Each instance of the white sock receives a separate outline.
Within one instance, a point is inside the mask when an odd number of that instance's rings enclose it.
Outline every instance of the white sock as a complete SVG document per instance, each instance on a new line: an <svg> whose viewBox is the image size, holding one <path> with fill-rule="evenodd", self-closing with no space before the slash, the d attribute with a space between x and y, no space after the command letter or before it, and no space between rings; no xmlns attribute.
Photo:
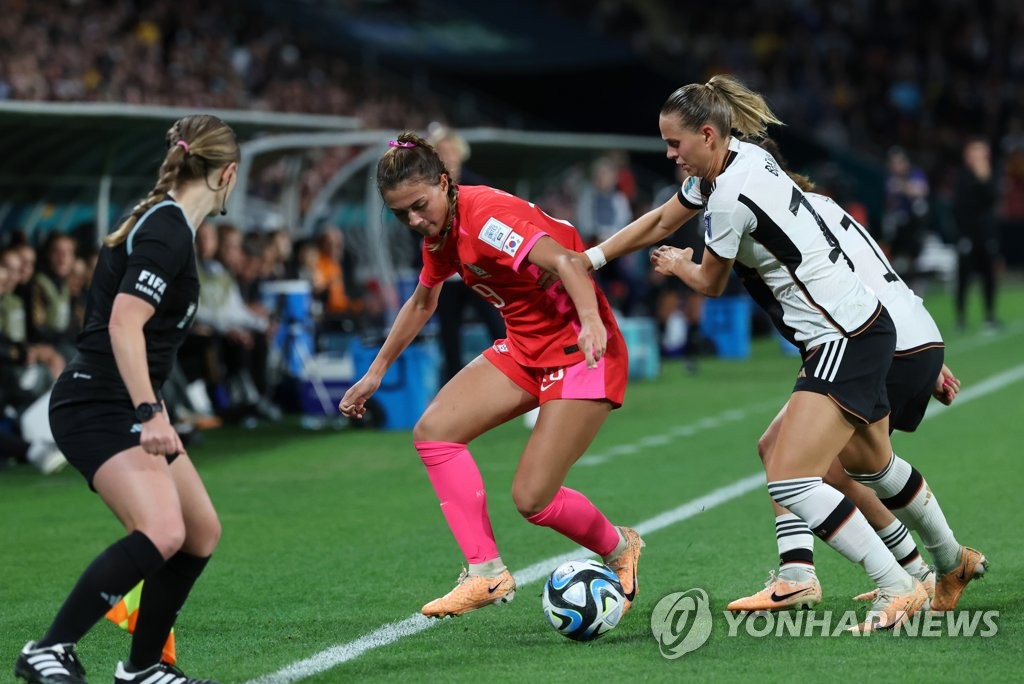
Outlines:
<svg viewBox="0 0 1024 684"><path fill-rule="evenodd" d="M879 588L891 590L897 593L905 593L913 588L913 580L902 567L852 502L831 486L823 483L821 477L812 477L768 482L769 492L777 503L803 519L818 537L822 539L848 559L863 566Z"/></svg>
<svg viewBox="0 0 1024 684"><path fill-rule="evenodd" d="M471 563L468 566L468 575L474 577L478 576L491 578L500 575L506 568L500 556L482 563L475 564Z"/></svg>
<svg viewBox="0 0 1024 684"><path fill-rule="evenodd" d="M619 537L619 541L614 549L608 554L603 557L603 562L608 563L614 560L624 552L627 546L627 541L625 536L620 528L616 526L616 531Z"/></svg>
<svg viewBox="0 0 1024 684"><path fill-rule="evenodd" d="M959 561L960 545L948 524L938 502L920 473L894 453L889 463L882 471L872 474L850 474L855 480L873 489L885 505L908 527L918 533L925 547L930 553L940 573L945 573L955 568Z"/></svg>
<svg viewBox="0 0 1024 684"><path fill-rule="evenodd" d="M786 513L776 517L775 521L776 535L780 561L779 577L791 581L802 581L816 576L813 561L813 541L814 537L806 523L797 516L791 513Z"/></svg>
<svg viewBox="0 0 1024 684"><path fill-rule="evenodd" d="M928 565L924 562L918 550L915 542L909 531L903 523L896 519L886 527L876 532L904 568L911 575L920 579L929 569Z"/></svg>

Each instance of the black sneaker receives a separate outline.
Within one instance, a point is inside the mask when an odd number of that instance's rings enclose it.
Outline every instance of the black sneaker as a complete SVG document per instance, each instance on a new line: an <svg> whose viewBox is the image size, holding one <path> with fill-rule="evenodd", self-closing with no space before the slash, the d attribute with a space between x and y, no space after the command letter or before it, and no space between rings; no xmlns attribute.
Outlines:
<svg viewBox="0 0 1024 684"><path fill-rule="evenodd" d="M48 647L36 648L36 642L30 640L21 651L15 665L14 672L15 677L22 679L31 684L86 684L85 671L75 651L73 644L58 644Z"/></svg>
<svg viewBox="0 0 1024 684"><path fill-rule="evenodd" d="M161 662L147 669L136 672L128 672L125 668L123 662L118 662L114 680L115 684L121 683L156 684L219 684L215 680L199 679L188 677L179 669L166 663Z"/></svg>

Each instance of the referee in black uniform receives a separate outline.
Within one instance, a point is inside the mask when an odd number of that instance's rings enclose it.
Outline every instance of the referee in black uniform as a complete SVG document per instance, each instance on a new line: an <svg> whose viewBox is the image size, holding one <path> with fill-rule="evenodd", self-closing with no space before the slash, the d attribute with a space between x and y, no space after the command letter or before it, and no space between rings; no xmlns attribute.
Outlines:
<svg viewBox="0 0 1024 684"><path fill-rule="evenodd" d="M233 131L220 118L196 114L176 121L167 132L168 147L155 187L104 242L88 295L85 326L77 341L78 353L55 384L50 403L50 424L58 446L124 525L128 534L102 551L84 571L43 637L26 645L16 661L15 676L32 683L85 683L85 672L73 647L110 608L143 579L145 583L129 659L117 665L114 682L159 681L163 684L202 684L161 661L162 648L183 603L217 545L221 530L219 520L204 486L168 418L159 392L190 326L200 298L193 240L196 226L209 214L222 213L235 183L240 151Z"/></svg>

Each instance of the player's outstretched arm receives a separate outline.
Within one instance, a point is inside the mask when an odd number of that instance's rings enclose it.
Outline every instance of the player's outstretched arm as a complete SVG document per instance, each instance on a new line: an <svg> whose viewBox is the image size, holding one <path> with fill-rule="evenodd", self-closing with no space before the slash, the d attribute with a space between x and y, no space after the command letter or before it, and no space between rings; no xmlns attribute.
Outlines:
<svg viewBox="0 0 1024 684"><path fill-rule="evenodd" d="M663 240L677 230L696 214L697 210L685 207L675 195L662 205L651 210L627 225L596 247L586 251L591 267L594 271L609 261Z"/></svg>

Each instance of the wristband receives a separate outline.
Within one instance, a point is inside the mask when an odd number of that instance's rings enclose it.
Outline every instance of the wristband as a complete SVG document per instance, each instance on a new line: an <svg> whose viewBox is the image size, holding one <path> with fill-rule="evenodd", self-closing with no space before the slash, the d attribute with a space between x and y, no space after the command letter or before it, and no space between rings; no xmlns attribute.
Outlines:
<svg viewBox="0 0 1024 684"><path fill-rule="evenodd" d="M593 270L595 271L607 264L607 259L602 249L599 246L595 246L588 249L584 252L591 261Z"/></svg>

